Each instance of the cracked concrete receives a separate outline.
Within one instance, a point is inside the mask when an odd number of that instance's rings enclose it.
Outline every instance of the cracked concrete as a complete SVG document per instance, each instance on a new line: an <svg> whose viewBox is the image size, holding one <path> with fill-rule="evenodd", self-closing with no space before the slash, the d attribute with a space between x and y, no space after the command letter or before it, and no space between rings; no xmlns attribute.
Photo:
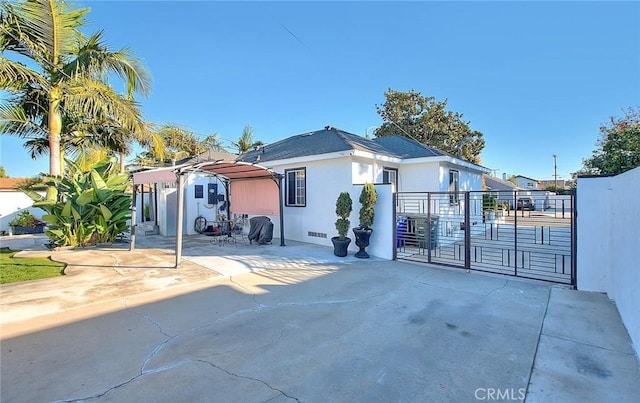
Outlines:
<svg viewBox="0 0 640 403"><path fill-rule="evenodd" d="M617 401L634 400L637 395L638 364L630 349L630 342L610 300L537 282L381 260L336 259L327 248L292 243L284 249L278 246L233 248L190 245L187 264L178 270L163 267L173 257L164 250L148 247L137 252L99 249L67 252L56 257L71 264L69 283L35 283L2 288L1 402L50 401L57 402L220 401L298 402L355 401L476 401L476 390L487 388L528 391L527 401L570 401L591 396L606 397L605 391L618 387ZM31 306L37 295L44 313ZM144 268L144 257L157 266ZM119 261L117 273L108 265ZM80 278L92 283L80 286Z"/></svg>

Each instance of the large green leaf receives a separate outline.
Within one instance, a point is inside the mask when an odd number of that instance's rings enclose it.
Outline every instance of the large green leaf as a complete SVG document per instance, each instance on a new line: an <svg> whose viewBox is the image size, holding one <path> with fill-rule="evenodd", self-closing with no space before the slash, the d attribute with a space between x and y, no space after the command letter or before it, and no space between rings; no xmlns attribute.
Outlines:
<svg viewBox="0 0 640 403"><path fill-rule="evenodd" d="M100 208L103 216L106 221L108 221L111 219L112 215L111 211L105 206L104 205L100 205Z"/></svg>
<svg viewBox="0 0 640 403"><path fill-rule="evenodd" d="M93 200L94 196L94 190L92 189L86 189L76 200L77 204L81 205L79 206L84 206Z"/></svg>
<svg viewBox="0 0 640 403"><path fill-rule="evenodd" d="M66 202L60 214L63 217L69 217L72 215L71 210L71 202L69 201L67 202Z"/></svg>
<svg viewBox="0 0 640 403"><path fill-rule="evenodd" d="M59 221L57 216L55 215L50 214L46 214L42 216L42 220L46 222L51 224L55 224Z"/></svg>

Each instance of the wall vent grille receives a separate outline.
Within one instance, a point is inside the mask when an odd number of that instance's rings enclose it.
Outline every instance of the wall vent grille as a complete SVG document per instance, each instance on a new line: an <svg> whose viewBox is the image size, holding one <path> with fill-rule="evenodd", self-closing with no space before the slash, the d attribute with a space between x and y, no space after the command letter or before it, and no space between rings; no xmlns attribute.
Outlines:
<svg viewBox="0 0 640 403"><path fill-rule="evenodd" d="M325 233L313 232L309 231L308 234L308 236L313 237L323 238L327 238L327 234Z"/></svg>

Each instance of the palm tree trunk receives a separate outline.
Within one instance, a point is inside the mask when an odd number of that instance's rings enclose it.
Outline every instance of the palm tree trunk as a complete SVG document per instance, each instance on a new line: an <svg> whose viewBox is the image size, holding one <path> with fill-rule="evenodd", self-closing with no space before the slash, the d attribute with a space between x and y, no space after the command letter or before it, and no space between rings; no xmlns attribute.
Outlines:
<svg viewBox="0 0 640 403"><path fill-rule="evenodd" d="M50 167L50 175L55 176L59 176L61 173L60 156L60 138L62 123L62 117L59 109L60 97L60 90L57 88L53 88L50 94L48 123L49 135Z"/></svg>
<svg viewBox="0 0 640 403"><path fill-rule="evenodd" d="M54 86L49 95L49 114L48 118L49 140L50 166L50 175L55 176L60 176L61 174L60 156L61 150L60 143L60 139L62 124L62 119L59 107L60 101L60 89ZM57 189L52 186L47 189L47 200L57 200Z"/></svg>
<svg viewBox="0 0 640 403"><path fill-rule="evenodd" d="M125 153L121 151L119 154L119 169L120 173L124 173L125 171Z"/></svg>

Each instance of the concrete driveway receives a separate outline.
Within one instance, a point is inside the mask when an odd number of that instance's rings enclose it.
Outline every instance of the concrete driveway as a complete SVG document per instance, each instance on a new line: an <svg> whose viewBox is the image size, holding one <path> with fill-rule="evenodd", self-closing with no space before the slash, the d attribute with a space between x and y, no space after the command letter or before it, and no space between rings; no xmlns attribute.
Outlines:
<svg viewBox="0 0 640 403"><path fill-rule="evenodd" d="M614 305L603 294L585 293L541 283L375 259L335 258L329 248L288 242L288 246L211 246L194 237L185 247L185 264L178 270L170 269L172 256L161 238L148 237L135 253L116 248L86 249L55 254L54 258L70 262L70 277L2 286L1 402L64 401L165 402L186 401L301 401L320 402L525 400L532 401L636 401L640 395L640 369Z"/></svg>

